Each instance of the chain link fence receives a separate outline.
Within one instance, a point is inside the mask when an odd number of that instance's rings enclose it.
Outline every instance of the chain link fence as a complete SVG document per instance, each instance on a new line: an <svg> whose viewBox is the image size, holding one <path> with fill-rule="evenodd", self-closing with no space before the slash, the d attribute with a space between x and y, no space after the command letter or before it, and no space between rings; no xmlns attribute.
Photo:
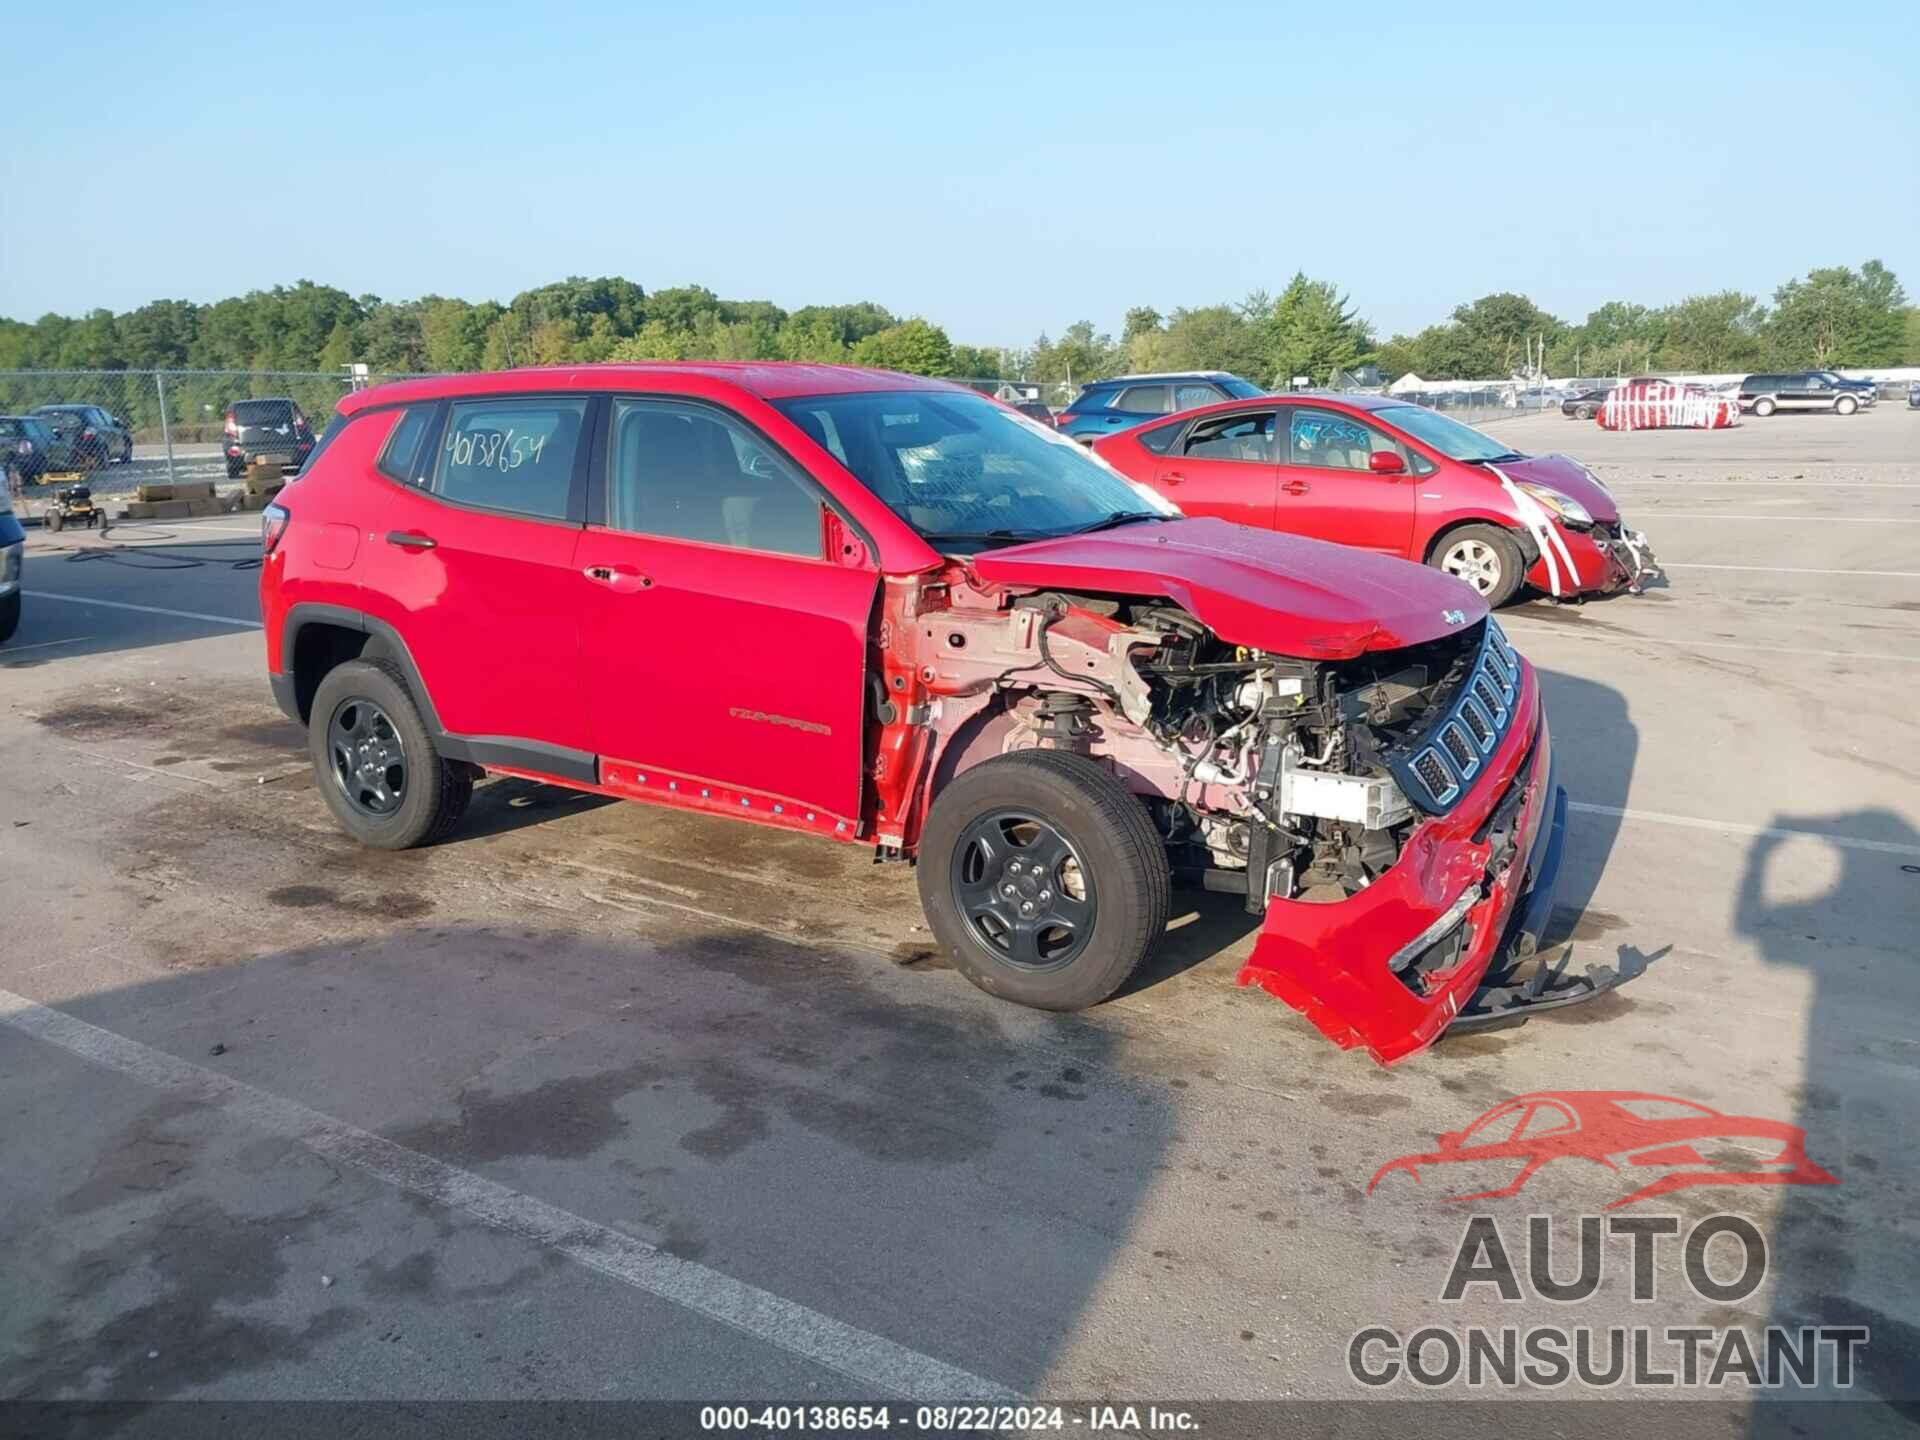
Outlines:
<svg viewBox="0 0 1920 1440"><path fill-rule="evenodd" d="M317 431L325 426L341 396L354 389L405 376L272 371L109 370L105 371L0 371L0 439L9 480L16 492L31 496L47 484L80 474L97 494L120 494L144 485L230 479L223 444L229 410L236 402L253 399L289 399Z"/></svg>

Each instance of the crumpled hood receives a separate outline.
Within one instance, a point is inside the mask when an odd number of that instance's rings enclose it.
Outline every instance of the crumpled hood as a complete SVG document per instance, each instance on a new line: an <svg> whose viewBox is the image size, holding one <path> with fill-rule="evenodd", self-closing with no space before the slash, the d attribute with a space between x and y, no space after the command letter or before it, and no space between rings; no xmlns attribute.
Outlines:
<svg viewBox="0 0 1920 1440"><path fill-rule="evenodd" d="M973 557L972 571L984 582L1018 587L1166 596L1185 608L1226 642L1302 658L1339 659L1426 642L1480 621L1488 612L1485 603L1470 587L1438 570L1344 546L1203 518L1140 523L1094 534L1028 542Z"/></svg>
<svg viewBox="0 0 1920 1440"><path fill-rule="evenodd" d="M1498 462L1498 468L1518 484L1524 482L1548 486L1579 502L1598 522L1617 523L1621 517L1613 497L1582 463L1564 454L1552 453L1527 457L1520 460Z"/></svg>

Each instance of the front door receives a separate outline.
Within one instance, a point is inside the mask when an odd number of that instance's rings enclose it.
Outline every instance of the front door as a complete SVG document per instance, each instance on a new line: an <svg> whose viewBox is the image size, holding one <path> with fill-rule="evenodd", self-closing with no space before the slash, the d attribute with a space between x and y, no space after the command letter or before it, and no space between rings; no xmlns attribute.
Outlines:
<svg viewBox="0 0 1920 1440"><path fill-rule="evenodd" d="M1274 444L1276 410L1271 406L1247 412L1208 417L1195 422L1156 467L1155 487L1191 516L1215 517L1264 529L1274 529L1278 473Z"/></svg>
<svg viewBox="0 0 1920 1440"><path fill-rule="evenodd" d="M1288 407L1281 417L1286 433L1279 474L1275 529L1403 557L1410 555L1416 495L1409 452L1386 432L1343 411L1302 404ZM1403 468L1399 473L1375 473L1370 467L1370 455L1377 451L1400 455Z"/></svg>
<svg viewBox="0 0 1920 1440"><path fill-rule="evenodd" d="M681 399L615 398L609 402L604 517L586 528L576 559L576 602L581 621L584 682L605 785L649 794L671 789L685 802L714 804L722 787L748 810L776 806L795 824L811 812L856 824L861 810L867 635L879 578L860 546L857 565L827 558L825 497L801 468L729 411Z"/></svg>

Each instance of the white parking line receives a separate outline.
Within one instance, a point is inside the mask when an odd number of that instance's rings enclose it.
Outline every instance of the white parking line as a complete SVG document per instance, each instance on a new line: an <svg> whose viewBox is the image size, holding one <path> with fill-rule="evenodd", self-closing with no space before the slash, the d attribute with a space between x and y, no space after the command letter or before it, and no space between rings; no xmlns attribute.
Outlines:
<svg viewBox="0 0 1920 1440"><path fill-rule="evenodd" d="M1636 512L1636 519L1655 519L1686 518L1734 521L1768 521L1800 524L1839 523L1852 523L1882 525L1892 523L1920 524L1920 517L1879 517L1784 514L1763 515L1668 511L1651 506Z"/></svg>
<svg viewBox="0 0 1920 1440"><path fill-rule="evenodd" d="M23 589L22 594L37 599L64 602L219 623L242 628L263 629L262 622L219 615L86 597L82 597Z"/></svg>
<svg viewBox="0 0 1920 1440"><path fill-rule="evenodd" d="M1882 578L1920 579L1920 572L1905 572L1772 566L1756 566L1660 561L1661 570L1704 570L1759 573L1796 574Z"/></svg>
<svg viewBox="0 0 1920 1440"><path fill-rule="evenodd" d="M1694 648L1729 649L1836 659L1920 664L1920 656L1873 652L1858 652L1743 642L1664 638L1608 629L1596 625L1592 627L1528 625L1503 621L1503 627L1508 633L1555 638L1563 637L1617 643L1638 643L1687 649Z"/></svg>
<svg viewBox="0 0 1920 1440"><path fill-rule="evenodd" d="M1828 843L1838 848L1907 856L1920 856L1920 844L1874 840L1819 831L1755 825L1570 801L1568 809L1576 812L1715 832L1752 838L1811 839Z"/></svg>
<svg viewBox="0 0 1920 1440"><path fill-rule="evenodd" d="M94 638L90 636L81 636L17 646L10 645L0 652L0 662L12 655L27 651L77 643Z"/></svg>
<svg viewBox="0 0 1920 1440"><path fill-rule="evenodd" d="M0 989L0 1023L137 1081L300 1144L323 1158L352 1165L399 1189L412 1192L625 1283L860 1383L914 1400L1016 1403L1021 1397L1002 1386L622 1233L269 1092L189 1062Z"/></svg>

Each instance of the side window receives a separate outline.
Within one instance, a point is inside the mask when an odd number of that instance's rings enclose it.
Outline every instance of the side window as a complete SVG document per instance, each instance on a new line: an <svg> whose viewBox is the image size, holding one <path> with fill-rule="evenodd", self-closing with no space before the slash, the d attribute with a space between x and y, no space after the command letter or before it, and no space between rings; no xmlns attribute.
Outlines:
<svg viewBox="0 0 1920 1440"><path fill-rule="evenodd" d="M390 433L376 464L380 472L397 481L413 484L419 472L420 448L432 419L435 407L429 404L410 407L404 411Z"/></svg>
<svg viewBox="0 0 1920 1440"><path fill-rule="evenodd" d="M1808 376L1803 379L1800 387L1810 391L1824 391L1830 388L1826 378L1818 376Z"/></svg>
<svg viewBox="0 0 1920 1440"><path fill-rule="evenodd" d="M455 502L545 518L564 519L568 513L573 470L588 402L583 398L465 400L454 404L436 460L431 485L433 492Z"/></svg>
<svg viewBox="0 0 1920 1440"><path fill-rule="evenodd" d="M1274 411L1250 415L1224 416L1196 422L1184 444L1183 454L1195 458L1270 464L1274 461L1273 436L1276 416Z"/></svg>
<svg viewBox="0 0 1920 1440"><path fill-rule="evenodd" d="M1155 454L1166 454L1184 426L1181 422L1156 425L1136 432L1137 441L1142 447Z"/></svg>
<svg viewBox="0 0 1920 1440"><path fill-rule="evenodd" d="M1194 383L1174 386L1172 409L1177 412L1214 403L1226 397L1211 385Z"/></svg>
<svg viewBox="0 0 1920 1440"><path fill-rule="evenodd" d="M822 503L791 462L742 425L704 407L671 402L615 400L613 407L609 487L609 525L632 533L724 545L734 548L816 558L822 554Z"/></svg>
<svg viewBox="0 0 1920 1440"><path fill-rule="evenodd" d="M1383 433L1345 414L1308 407L1297 407L1291 412L1288 464L1318 468L1368 471L1370 453L1377 450L1406 455L1399 445Z"/></svg>
<svg viewBox="0 0 1920 1440"><path fill-rule="evenodd" d="M1131 386L1119 392L1111 408L1118 410L1139 413L1163 414L1168 412L1168 387L1164 385Z"/></svg>

